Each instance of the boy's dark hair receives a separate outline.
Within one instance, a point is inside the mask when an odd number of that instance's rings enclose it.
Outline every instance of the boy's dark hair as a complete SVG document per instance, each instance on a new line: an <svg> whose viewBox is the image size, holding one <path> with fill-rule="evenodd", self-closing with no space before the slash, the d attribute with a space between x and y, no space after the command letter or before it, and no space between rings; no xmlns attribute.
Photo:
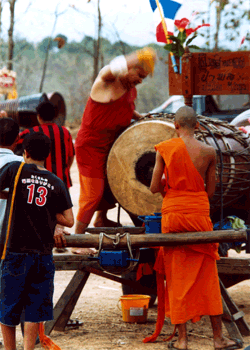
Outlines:
<svg viewBox="0 0 250 350"><path fill-rule="evenodd" d="M19 133L19 127L18 123L14 120L10 118L0 118L0 146L7 147L5 146L10 146L13 144L17 137Z"/></svg>
<svg viewBox="0 0 250 350"><path fill-rule="evenodd" d="M42 120L47 121L51 121L55 118L56 114L56 109L54 105L49 101L44 101L46 102L41 102L36 108L37 113L38 113Z"/></svg>
<svg viewBox="0 0 250 350"><path fill-rule="evenodd" d="M23 141L23 148L30 156L33 160L42 161L40 160L45 160L48 156L50 152L51 146L51 141L48 136L42 133L38 132L39 133L35 133L27 134L25 137Z"/></svg>

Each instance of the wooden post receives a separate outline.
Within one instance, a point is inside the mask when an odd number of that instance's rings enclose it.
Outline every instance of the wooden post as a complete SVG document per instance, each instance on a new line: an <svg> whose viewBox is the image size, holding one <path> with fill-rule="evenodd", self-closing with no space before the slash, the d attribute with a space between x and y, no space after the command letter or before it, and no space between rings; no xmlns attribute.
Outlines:
<svg viewBox="0 0 250 350"><path fill-rule="evenodd" d="M182 93L184 97L185 105L188 106L192 107L193 105L193 82L192 63L192 54L186 51L182 58Z"/></svg>
<svg viewBox="0 0 250 350"><path fill-rule="evenodd" d="M226 242L239 241L246 241L246 230L220 230L222 231L200 232L195 232L172 234L144 234L130 235L130 239L132 248L150 247L161 246L175 246L191 244L208 243ZM95 235L88 234L84 234L80 235L74 234L75 235L65 236L68 247L92 247L99 248L99 236ZM114 240L103 236L102 248L109 248L109 249L114 247L113 243L116 241L117 237L114 235ZM118 249L123 248L127 248L128 245L126 236L120 238L115 247Z"/></svg>

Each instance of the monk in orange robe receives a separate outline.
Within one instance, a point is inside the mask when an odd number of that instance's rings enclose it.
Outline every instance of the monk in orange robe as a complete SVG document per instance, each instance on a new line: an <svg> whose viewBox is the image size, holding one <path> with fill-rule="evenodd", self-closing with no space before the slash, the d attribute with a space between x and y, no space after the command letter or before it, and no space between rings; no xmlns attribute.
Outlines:
<svg viewBox="0 0 250 350"><path fill-rule="evenodd" d="M162 207L162 233L173 233L203 231L212 231L213 227L209 214L209 201L215 190L215 180L216 154L214 148L194 139L194 132L199 126L195 112L191 107L180 107L175 116L175 126L178 137L161 143L155 146L157 153L155 166L150 189L153 193L161 192L164 197ZM165 316L169 317L178 330L178 340L170 343L168 348L177 349L187 349L187 342L186 321L198 322L203 315L210 315L213 332L215 349L240 349L243 343L226 338L222 334L222 325L221 316L223 312L216 261L219 257L218 252L218 244L198 244L175 247L161 247L156 260L155 268L157 272L158 294L158 314L156 330L152 336L145 338L143 342L153 342L159 334L163 325ZM166 181L165 188L162 184L162 177L164 173ZM166 286L164 289L164 277L166 277Z"/></svg>

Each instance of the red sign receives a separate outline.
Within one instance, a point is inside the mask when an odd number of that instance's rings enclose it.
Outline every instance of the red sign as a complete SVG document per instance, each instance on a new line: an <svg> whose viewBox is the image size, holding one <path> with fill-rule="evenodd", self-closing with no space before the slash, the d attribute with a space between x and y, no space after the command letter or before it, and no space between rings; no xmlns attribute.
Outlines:
<svg viewBox="0 0 250 350"><path fill-rule="evenodd" d="M1 75L0 78L0 85L1 87L5 87L10 88L8 87L13 87L13 86L15 82L15 78L7 75L8 74L3 74L5 75Z"/></svg>
<svg viewBox="0 0 250 350"><path fill-rule="evenodd" d="M178 74L174 73L172 67L169 68L169 85L170 95L178 94L183 95L222 95L245 94L250 94L250 51L241 52L228 52L206 53L195 53L184 55L182 58L182 73Z"/></svg>

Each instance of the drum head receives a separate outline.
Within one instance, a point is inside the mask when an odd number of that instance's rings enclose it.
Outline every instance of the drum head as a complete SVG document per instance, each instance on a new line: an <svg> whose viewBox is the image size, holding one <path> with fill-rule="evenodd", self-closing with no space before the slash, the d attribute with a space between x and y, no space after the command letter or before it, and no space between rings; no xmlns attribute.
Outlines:
<svg viewBox="0 0 250 350"><path fill-rule="evenodd" d="M115 197L123 208L132 214L137 215L152 215L156 212L161 212L162 198L161 194L152 194L149 188L155 161L156 152L154 146L161 142L172 138L177 137L173 122L159 119L150 118L150 119L140 121L133 124L129 127L121 134L112 147L109 154L107 164L107 174L110 187Z"/></svg>

